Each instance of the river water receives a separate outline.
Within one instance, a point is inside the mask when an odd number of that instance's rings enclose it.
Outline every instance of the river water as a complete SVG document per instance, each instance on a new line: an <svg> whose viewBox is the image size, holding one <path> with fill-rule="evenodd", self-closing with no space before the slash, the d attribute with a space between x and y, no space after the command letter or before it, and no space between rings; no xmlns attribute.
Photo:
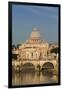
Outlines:
<svg viewBox="0 0 62 90"><path fill-rule="evenodd" d="M57 83L58 81L58 76L52 74L45 72L47 73L37 72L22 72L18 73L13 73L12 76L12 85L16 86L14 85L18 86L16 85L20 86L18 85L29 85L32 84L30 85L35 84L42 84L53 83Z"/></svg>

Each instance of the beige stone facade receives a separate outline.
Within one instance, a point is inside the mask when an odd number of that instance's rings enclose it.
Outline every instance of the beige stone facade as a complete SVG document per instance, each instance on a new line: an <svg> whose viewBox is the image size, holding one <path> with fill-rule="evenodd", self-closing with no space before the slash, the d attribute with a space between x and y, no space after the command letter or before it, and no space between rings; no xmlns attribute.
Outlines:
<svg viewBox="0 0 62 90"><path fill-rule="evenodd" d="M35 28L34 28L29 38L25 43L20 46L19 47L19 53L20 59L39 59L44 57L47 56L48 47L49 47L48 43L41 39L40 32Z"/></svg>

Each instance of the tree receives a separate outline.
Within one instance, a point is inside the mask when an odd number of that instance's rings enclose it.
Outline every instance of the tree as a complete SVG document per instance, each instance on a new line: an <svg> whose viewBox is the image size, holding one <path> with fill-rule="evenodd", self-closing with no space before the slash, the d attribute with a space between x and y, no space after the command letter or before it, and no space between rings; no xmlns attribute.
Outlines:
<svg viewBox="0 0 62 90"><path fill-rule="evenodd" d="M13 48L17 47L13 44L12 47Z"/></svg>
<svg viewBox="0 0 62 90"><path fill-rule="evenodd" d="M51 53L57 53L55 54L59 53L59 48L53 48L51 51Z"/></svg>
<svg viewBox="0 0 62 90"><path fill-rule="evenodd" d="M21 47L21 44L17 44L16 48L17 47L18 49L20 45Z"/></svg>

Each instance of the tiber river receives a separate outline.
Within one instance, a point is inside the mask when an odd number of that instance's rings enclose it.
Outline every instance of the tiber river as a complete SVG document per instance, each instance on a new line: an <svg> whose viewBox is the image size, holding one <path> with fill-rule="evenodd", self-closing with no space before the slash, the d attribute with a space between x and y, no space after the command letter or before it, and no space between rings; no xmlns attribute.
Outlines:
<svg viewBox="0 0 62 90"><path fill-rule="evenodd" d="M53 73L44 72L46 73L40 72L22 72L18 73L13 73L12 78L12 85L16 86L14 85L18 86L16 85L20 86L18 85L29 85L32 84L30 85L35 84L42 84L53 83L57 83L58 81L58 76L51 74Z"/></svg>

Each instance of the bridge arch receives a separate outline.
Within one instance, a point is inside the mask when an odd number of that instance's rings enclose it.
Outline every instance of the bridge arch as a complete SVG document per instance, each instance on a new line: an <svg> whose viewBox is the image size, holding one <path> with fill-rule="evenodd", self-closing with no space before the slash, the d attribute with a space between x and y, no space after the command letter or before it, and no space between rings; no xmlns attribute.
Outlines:
<svg viewBox="0 0 62 90"><path fill-rule="evenodd" d="M49 62L45 62L42 66L42 70L47 69L54 69L54 67L53 63Z"/></svg>
<svg viewBox="0 0 62 90"><path fill-rule="evenodd" d="M26 71L31 70L35 70L35 65L33 63L27 62L23 64L21 68L21 70Z"/></svg>

